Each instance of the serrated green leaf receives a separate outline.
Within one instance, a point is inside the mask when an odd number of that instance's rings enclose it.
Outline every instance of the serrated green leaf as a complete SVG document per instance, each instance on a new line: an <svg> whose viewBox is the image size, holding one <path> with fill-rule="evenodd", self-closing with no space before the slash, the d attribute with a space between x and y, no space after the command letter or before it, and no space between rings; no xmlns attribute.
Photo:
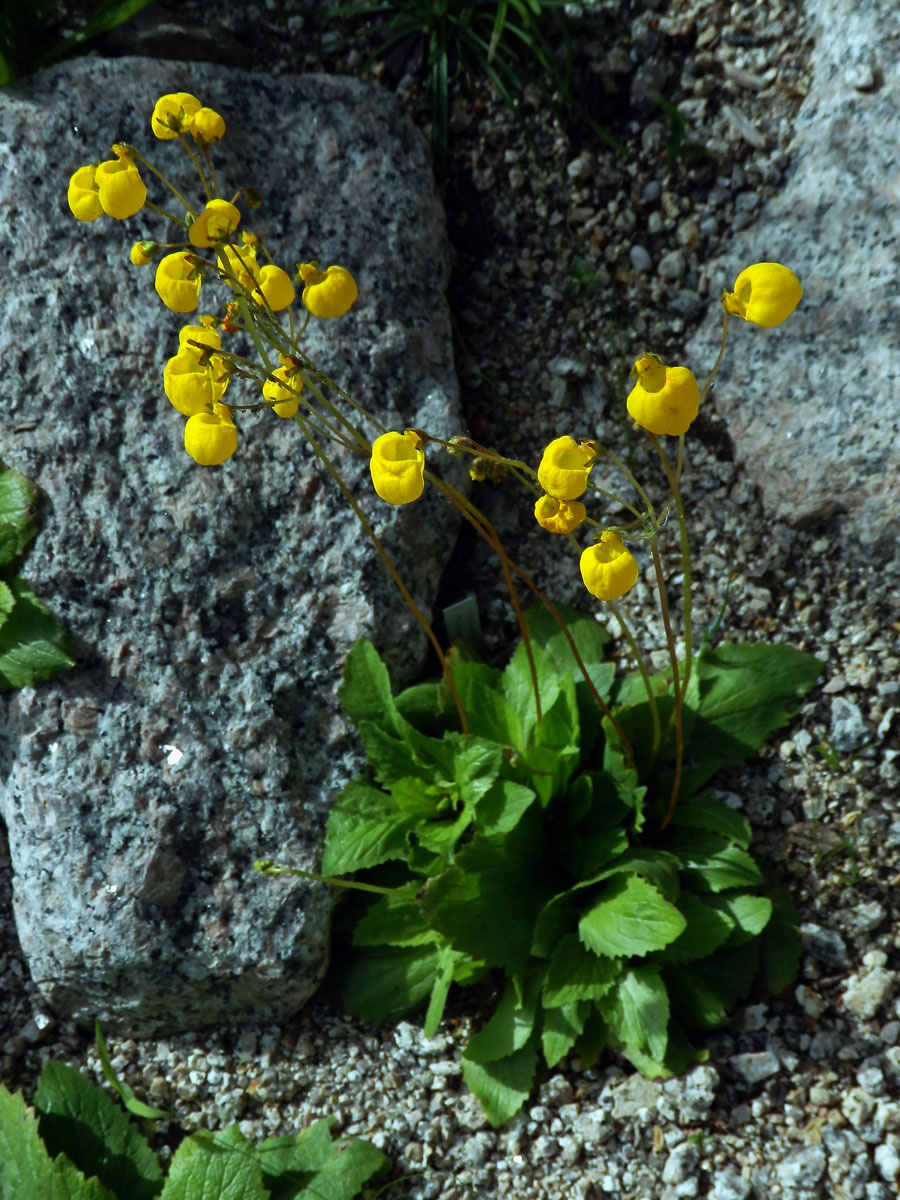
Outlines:
<svg viewBox="0 0 900 1200"><path fill-rule="evenodd" d="M531 1038L534 1027L542 976L538 973L529 979L520 1004L513 982L509 982L497 1008L489 1020L469 1041L465 1049L465 1055L470 1061L482 1064L507 1058L527 1044Z"/></svg>
<svg viewBox="0 0 900 1200"><path fill-rule="evenodd" d="M111 1191L130 1200L152 1200L162 1187L162 1172L157 1158L140 1132L103 1090L85 1079L77 1070L52 1060L43 1068L33 1106L40 1114L40 1134L52 1158L63 1153L87 1176L96 1176Z"/></svg>
<svg viewBox="0 0 900 1200"><path fill-rule="evenodd" d="M548 609L539 603L526 613L526 623L532 636L544 651L560 677L568 675L573 677L581 732L581 744L584 752L588 749L599 731L602 718L602 711L578 666L567 638ZM605 649L610 637L593 614L582 613L562 605L555 605L557 613L563 620L586 669L590 681L604 703L608 702L615 675L615 665L605 660Z"/></svg>
<svg viewBox="0 0 900 1200"><path fill-rule="evenodd" d="M620 959L603 957L585 948L573 932L562 938L551 958L544 982L543 1001L545 1007L551 1009L582 1000L596 1000L610 990L621 970L622 964Z"/></svg>
<svg viewBox="0 0 900 1200"><path fill-rule="evenodd" d="M496 1128L509 1120L523 1105L531 1092L537 1060L533 1037L528 1043L509 1057L487 1063L476 1063L467 1058L464 1051L461 1061L464 1080L479 1102L489 1123Z"/></svg>
<svg viewBox="0 0 900 1200"><path fill-rule="evenodd" d="M328 875L346 874L391 860L405 858L409 849L409 835L417 824L416 816L403 813L391 796L363 780L356 780L347 785L328 817L322 872Z"/></svg>
<svg viewBox="0 0 900 1200"><path fill-rule="evenodd" d="M357 728L363 723L368 723L397 738L402 738L404 723L397 712L392 693L389 674L387 668L370 641L359 638L354 644L347 658L340 694L341 703L345 713Z"/></svg>
<svg viewBox="0 0 900 1200"><path fill-rule="evenodd" d="M572 1050L583 1031L586 1017L591 1010L587 1002L579 1001L544 1010L541 1032L541 1043L543 1055L547 1066L552 1069Z"/></svg>
<svg viewBox="0 0 900 1200"><path fill-rule="evenodd" d="M734 927L725 945L729 946L742 944L763 931L771 919L773 908L771 900L767 896L741 892L737 893L727 893L706 897L704 903L727 915Z"/></svg>
<svg viewBox="0 0 900 1200"><path fill-rule="evenodd" d="M403 778L423 778L430 782L431 773L421 762L407 740L386 731L377 724L369 721L354 722L364 747L368 767L377 782L388 788Z"/></svg>
<svg viewBox="0 0 900 1200"><path fill-rule="evenodd" d="M680 891L679 877L680 861L670 852L637 846L624 853L599 874L598 881L621 874L632 874L637 875L651 883L668 902L676 900Z"/></svg>
<svg viewBox="0 0 900 1200"><path fill-rule="evenodd" d="M521 641L500 679L501 693L517 716L521 727L521 742L517 748L526 750L531 743L534 729L537 722L537 711L533 679L525 644ZM547 711L555 702L561 686L561 681L548 658L537 643L532 642L531 649L543 711Z"/></svg>
<svg viewBox="0 0 900 1200"><path fill-rule="evenodd" d="M68 652L66 638L58 623L21 578L15 577L7 582L14 599L14 606L0 629L0 691L34 685L74 666L74 660Z"/></svg>
<svg viewBox="0 0 900 1200"><path fill-rule="evenodd" d="M534 790L526 786L507 779L497 779L477 802L475 818L476 830L486 836L509 833L517 824L526 811L538 799Z"/></svg>
<svg viewBox="0 0 900 1200"><path fill-rule="evenodd" d="M667 991L658 967L648 965L629 969L620 975L613 989L597 1002L597 1006L605 1019L613 1036L627 1048L631 1047L658 1062L665 1060L668 1040L669 1004Z"/></svg>
<svg viewBox="0 0 900 1200"><path fill-rule="evenodd" d="M363 1185L379 1172L390 1166L390 1160L368 1143L356 1138L343 1138L332 1141L329 1128L334 1118L319 1120L296 1135L267 1139L258 1147L256 1154L262 1166L264 1183L272 1200L353 1200L360 1195Z"/></svg>
<svg viewBox="0 0 900 1200"><path fill-rule="evenodd" d="M725 837L702 830L679 829L675 833L670 844L670 849L680 860L686 876L694 886L714 892L720 892L728 889L753 887L762 884L763 878L757 865L751 855Z"/></svg>
<svg viewBox="0 0 900 1200"><path fill-rule="evenodd" d="M465 662L454 668L454 679L457 684L469 722L470 733L495 741L500 746L508 745L521 749L523 744L521 723L515 711L495 685L488 684L487 679L494 681L499 679L500 672L480 664Z"/></svg>
<svg viewBox="0 0 900 1200"><path fill-rule="evenodd" d="M594 877L614 859L628 849L628 836L626 831L620 827L589 832L581 830L563 831L557 840L556 849L559 861L576 880Z"/></svg>
<svg viewBox="0 0 900 1200"><path fill-rule="evenodd" d="M697 762L686 771L682 793L686 797L723 766L737 765L762 746L771 734L788 722L797 709L800 700L814 684L823 667L819 660L785 645L720 643L715 649L708 649L695 659L695 678L700 692L695 718L690 724L689 755L698 746Z"/></svg>
<svg viewBox="0 0 900 1200"><path fill-rule="evenodd" d="M182 1141L172 1158L160 1200L270 1200L264 1187L260 1162L250 1142L234 1126L214 1135L205 1132L192 1134Z"/></svg>
<svg viewBox="0 0 900 1200"><path fill-rule="evenodd" d="M491 965L505 968L511 974L522 974L528 962L535 918L548 897L549 886L543 866L544 847L539 813L531 808L509 834L489 837L477 836L457 853L455 866L428 882L421 903L427 921L450 941L455 948Z"/></svg>
<svg viewBox="0 0 900 1200"><path fill-rule="evenodd" d="M343 1004L349 1012L377 1025L391 1017L398 1018L418 1006L430 993L440 966L440 948L430 945L422 947L374 947L354 956L338 969L338 984Z"/></svg>
<svg viewBox="0 0 900 1200"><path fill-rule="evenodd" d="M31 482L18 471L8 468L0 468L0 566L4 566L20 556L35 534L36 528L34 517L35 505L35 489Z"/></svg>
<svg viewBox="0 0 900 1200"><path fill-rule="evenodd" d="M87 1179L63 1154L52 1161L39 1135L38 1119L34 1111L26 1105L20 1093L12 1094L0 1083L0 1200L118 1200L97 1178Z"/></svg>
<svg viewBox="0 0 900 1200"><path fill-rule="evenodd" d="M664 1080L684 1073L691 1064L708 1061L709 1051L692 1046L683 1030L676 1020L670 1017L668 1029L668 1039L665 1059L661 1063L655 1060L648 1054L643 1053L633 1046L621 1048L623 1053L628 1057L636 1068L648 1079Z"/></svg>
<svg viewBox="0 0 900 1200"><path fill-rule="evenodd" d="M709 797L692 797L677 805L671 823L677 827L700 829L719 834L735 842L745 849L749 847L752 835L749 823L740 813L719 801Z"/></svg>
<svg viewBox="0 0 900 1200"><path fill-rule="evenodd" d="M3 625L15 606L15 598L9 586L0 579L0 628ZM0 633L0 638L2 638L2 633Z"/></svg>
<svg viewBox="0 0 900 1200"><path fill-rule="evenodd" d="M393 893L380 897L367 907L353 927L352 944L358 946L390 945L397 946L425 945L437 941L439 935L429 928L413 895L399 895Z"/></svg>
<svg viewBox="0 0 900 1200"><path fill-rule="evenodd" d="M676 904L688 923L682 934L660 952L659 960L666 963L684 963L707 957L725 943L736 925L725 910L703 901L691 892L681 891Z"/></svg>
<svg viewBox="0 0 900 1200"><path fill-rule="evenodd" d="M674 905L665 900L655 888L637 875L624 875L610 880L583 914L578 925L579 938L588 949L601 956L642 956L652 951L661 949L676 939L686 927L686 920Z"/></svg>

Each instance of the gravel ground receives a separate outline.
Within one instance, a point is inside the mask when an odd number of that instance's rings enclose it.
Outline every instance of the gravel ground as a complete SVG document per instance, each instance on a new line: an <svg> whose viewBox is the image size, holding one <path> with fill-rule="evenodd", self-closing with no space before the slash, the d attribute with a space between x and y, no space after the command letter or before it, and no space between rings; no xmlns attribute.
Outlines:
<svg viewBox="0 0 900 1200"><path fill-rule="evenodd" d="M507 1127L493 1132L462 1085L457 1053L482 1014L477 994L464 994L430 1042L415 1023L373 1030L317 998L286 1026L219 1029L140 1043L111 1039L114 1066L141 1096L170 1108L185 1129L238 1122L249 1137L289 1131L332 1113L344 1132L367 1137L394 1159L398 1200L516 1195L551 1200L709 1196L716 1200L780 1197L891 1200L900 1174L900 1023L895 893L898 884L897 727L900 657L896 567L848 567L826 527L795 530L768 521L715 413L707 410L692 429L685 487L695 553L694 607L700 624L716 617L729 574L728 636L787 641L824 659L823 678L782 740L756 762L715 782L741 806L756 830L755 850L789 885L802 919L805 951L796 987L739 1008L729 1028L708 1039L709 1063L665 1084L648 1083L612 1055L588 1071L571 1058L543 1079L530 1105ZM528 135L489 89L455 93L446 204L456 263L451 295L468 432L485 443L534 462L548 438L564 432L597 436L613 449L630 450L620 407L631 357L646 347L675 360L702 313L730 280L708 279L703 264L721 253L785 179L793 117L806 91L809 36L800 0L646 3L609 0L596 8L622 34L578 43L578 92L631 153L619 160L576 126L558 129L530 86L520 104ZM351 70L361 62L360 50L328 50L295 5L272 1L211 12L197 0L156 4L100 50L234 61L266 71ZM9 922L0 932L0 1078L28 1091L48 1057L62 1058L100 1077L88 1034L54 1021L40 1006ZM507 487L482 484L477 496L515 558L559 601L585 603L575 563L535 526L527 503ZM464 543L442 589L442 604L475 593L489 651L502 652L514 634L496 567L480 548ZM657 89L689 118L688 136L713 154L666 163L667 120L651 96ZM415 47L375 72L417 111ZM663 636L645 577L627 607L657 655ZM8 913L9 866L0 843L0 901ZM656 478L641 443L630 448L641 477ZM739 328L728 352L738 355L751 327Z"/></svg>

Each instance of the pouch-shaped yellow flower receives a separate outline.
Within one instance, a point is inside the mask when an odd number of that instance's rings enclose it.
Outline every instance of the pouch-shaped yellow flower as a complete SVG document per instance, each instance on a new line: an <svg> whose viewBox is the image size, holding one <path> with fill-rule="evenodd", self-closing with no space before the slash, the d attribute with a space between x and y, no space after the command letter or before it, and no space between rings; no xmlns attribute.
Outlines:
<svg viewBox="0 0 900 1200"><path fill-rule="evenodd" d="M151 119L151 128L154 135L160 140L171 140L190 127L190 120L201 108L200 102L194 95L184 92L164 95L156 102Z"/></svg>
<svg viewBox="0 0 900 1200"><path fill-rule="evenodd" d="M695 377L690 370L683 366L666 367L655 354L645 353L635 361L633 373L637 375L637 382L627 399L628 412L639 426L656 435L678 436L686 432L699 411L700 393Z"/></svg>
<svg viewBox="0 0 900 1200"><path fill-rule="evenodd" d="M261 267L256 293L261 293L270 309L274 312L280 311L290 306L295 301L296 291L288 273L272 263Z"/></svg>
<svg viewBox="0 0 900 1200"><path fill-rule="evenodd" d="M535 503L534 514L537 521L546 531L556 534L569 534L586 519L586 507L579 501L567 502L545 494Z"/></svg>
<svg viewBox="0 0 900 1200"><path fill-rule="evenodd" d="M255 247L244 244L237 247L227 246L223 247L221 251L225 256L229 272L235 277L242 288L247 291L251 291L259 281L261 273L258 263Z"/></svg>
<svg viewBox="0 0 900 1200"><path fill-rule="evenodd" d="M148 265L153 259L159 248L157 243L149 240L140 240L133 244L130 251L130 260L133 265L140 266Z"/></svg>
<svg viewBox="0 0 900 1200"><path fill-rule="evenodd" d="M382 500L394 505L406 504L418 499L423 494L425 455L421 447L419 435L413 430L407 430L403 433L389 432L378 437L373 444L370 462L370 471L375 491Z"/></svg>
<svg viewBox="0 0 900 1200"><path fill-rule="evenodd" d="M165 256L158 264L155 279L155 289L166 306L175 312L188 313L195 311L198 305L201 282L200 273L185 252L177 252Z"/></svg>
<svg viewBox="0 0 900 1200"><path fill-rule="evenodd" d="M214 246L235 231L240 222L241 215L237 207L228 201L220 199L213 199L207 203L203 211L190 226L188 233L190 244L198 248L206 248Z"/></svg>
<svg viewBox="0 0 900 1200"><path fill-rule="evenodd" d="M354 278L344 267L333 265L328 267L324 272L319 270L315 264L299 264L299 274L305 285L302 295L302 301L314 316L324 319L340 317L346 313L358 297L358 290Z"/></svg>
<svg viewBox="0 0 900 1200"><path fill-rule="evenodd" d="M195 140L202 144L217 142L221 140L225 133L226 127L225 122L221 115L211 108L204 106L191 116L189 126Z"/></svg>
<svg viewBox="0 0 900 1200"><path fill-rule="evenodd" d="M71 177L68 188L67 199L70 210L77 219L89 223L99 218L102 212L99 193L95 177L97 168L91 164L77 169Z"/></svg>
<svg viewBox="0 0 900 1200"><path fill-rule="evenodd" d="M275 380L267 379L263 385L263 395L272 406L277 416L284 418L294 417L299 405L298 392L302 390L303 382L299 373L294 367L280 366L272 372Z"/></svg>
<svg viewBox="0 0 900 1200"><path fill-rule="evenodd" d="M190 343L198 342L215 350L221 350L221 338L215 327L207 324L189 324L182 327L179 333L179 352L189 353L199 360L205 352Z"/></svg>
<svg viewBox="0 0 900 1200"><path fill-rule="evenodd" d="M724 293L723 302L728 312L763 327L774 327L786 320L793 312L802 298L803 289L796 275L788 268L778 263L763 262L751 265L738 275L732 293Z"/></svg>
<svg viewBox="0 0 900 1200"><path fill-rule="evenodd" d="M587 488L587 479L596 451L586 443L577 444L568 434L549 442L543 453L538 469L538 479L545 492L559 500L572 501L581 496Z"/></svg>
<svg viewBox="0 0 900 1200"><path fill-rule="evenodd" d="M164 389L169 400L178 411L187 416L206 410L210 404L220 399L228 385L228 377L221 370L221 360L202 365L191 352L181 352L168 360L163 375Z"/></svg>
<svg viewBox="0 0 900 1200"><path fill-rule="evenodd" d="M146 200L147 190L138 170L131 158L120 157L99 164L96 169L96 182L98 187L100 204L104 212L115 219L122 220L134 215L142 208Z"/></svg>
<svg viewBox="0 0 900 1200"><path fill-rule="evenodd" d="M185 449L192 459L201 465L219 465L233 455L237 447L237 434L230 410L226 404L219 403L214 406L214 412L200 412L190 417L185 426L184 437Z"/></svg>
<svg viewBox="0 0 900 1200"><path fill-rule="evenodd" d="M618 599L634 585L638 576L638 566L634 557L622 542L618 534L611 530L607 530L602 533L599 541L587 547L582 553L580 560L580 568L583 581L588 591L597 598L606 601Z"/></svg>

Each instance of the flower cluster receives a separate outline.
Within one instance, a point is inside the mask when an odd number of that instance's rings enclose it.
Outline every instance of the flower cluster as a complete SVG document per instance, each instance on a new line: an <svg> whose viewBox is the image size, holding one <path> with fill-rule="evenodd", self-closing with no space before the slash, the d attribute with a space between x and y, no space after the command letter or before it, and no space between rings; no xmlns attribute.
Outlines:
<svg viewBox="0 0 900 1200"><path fill-rule="evenodd" d="M188 419L184 431L185 450L198 464L218 465L234 454L238 442L232 408L221 399L235 375L253 380L258 390L255 402L238 406L235 411L270 409L280 418L297 417L304 398L304 376L311 366L297 347L293 317L286 331L275 316L292 307L300 283L307 315L327 320L345 315L358 298L357 284L347 269L334 264L321 271L317 262L299 263L294 277L273 261L260 237L241 227L240 191L231 199L222 198L208 152L225 135L226 125L221 115L187 91L163 95L155 104L150 121L152 134L160 141L178 141L186 148L207 196L201 205L193 205L132 146L113 145L114 159L77 168L69 181L68 207L80 221L95 221L102 213L122 221L147 206L179 227L177 241L140 239L131 246L130 261L144 267L158 258L153 285L165 307L185 316L198 310L202 283L210 278L224 285L229 296L218 319L210 314L181 329L178 352L167 362L163 374L163 390L173 406ZM170 190L185 216L174 215L148 200L138 161L154 172ZM222 346L220 333L248 333L263 361L259 364ZM246 195L251 208L257 205L252 193ZM282 365L273 368L270 360L279 359Z"/></svg>

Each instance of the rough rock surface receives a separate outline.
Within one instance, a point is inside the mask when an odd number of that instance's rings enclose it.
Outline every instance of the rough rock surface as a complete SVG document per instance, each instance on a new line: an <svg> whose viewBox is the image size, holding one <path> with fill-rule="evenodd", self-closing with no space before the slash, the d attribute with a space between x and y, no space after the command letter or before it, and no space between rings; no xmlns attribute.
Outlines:
<svg viewBox="0 0 900 1200"><path fill-rule="evenodd" d="M158 95L188 89L225 115L229 131L213 157L225 190L251 183L264 197L251 222L286 267L311 258L345 263L357 276L361 300L348 317L311 330L308 352L388 425L421 424L438 433L461 426L444 289L448 268L444 226L421 139L392 96L353 79L313 76L272 79L216 66L83 58L0 93L0 219L7 277L0 312L0 357L6 366L0 460L21 470L40 487L39 535L25 567L76 642L78 667L57 682L2 698L0 778L15 874L15 918L33 976L52 1008L138 1034L294 1012L317 986L326 964L331 892L317 884L262 878L251 870L256 857L272 857L314 870L329 802L360 764L339 714L337 688L346 651L360 634L401 650L410 672L420 663L424 641L365 535L294 425L265 413L239 423L239 452L221 468L200 469L183 453L182 420L164 397L161 374L183 319L163 308L153 291L153 270L131 267L127 251L136 237L169 237L161 219L147 210L127 222L78 223L66 209L65 184L76 166L107 157L113 140L131 141L187 189L197 182L177 146L152 139L148 116ZM335 458L426 611L455 536L455 521L431 500L411 510L390 509L371 494L365 461L340 452ZM201 313L220 301L215 282L203 283ZM236 382L226 398L254 402L256 394ZM151 199L165 203L162 186L148 177Z"/></svg>
<svg viewBox="0 0 900 1200"><path fill-rule="evenodd" d="M805 295L789 329L763 330L734 321L729 336L740 341L740 352L727 354L714 394L716 406L726 419L738 458L761 488L766 509L773 518L795 524L838 516L843 548L897 552L895 511L900 469L897 447L900 428L900 307L897 285L900 250L900 183L895 148L900 138L900 10L892 0L876 0L861 6L850 0L820 0L811 12L816 28L812 87L797 116L791 175L784 190L769 202L757 223L737 234L726 259L710 264L708 276L732 279L744 265L758 260L789 263L804 284ZM713 312L689 347L688 361L708 362L721 335L721 317Z"/></svg>

